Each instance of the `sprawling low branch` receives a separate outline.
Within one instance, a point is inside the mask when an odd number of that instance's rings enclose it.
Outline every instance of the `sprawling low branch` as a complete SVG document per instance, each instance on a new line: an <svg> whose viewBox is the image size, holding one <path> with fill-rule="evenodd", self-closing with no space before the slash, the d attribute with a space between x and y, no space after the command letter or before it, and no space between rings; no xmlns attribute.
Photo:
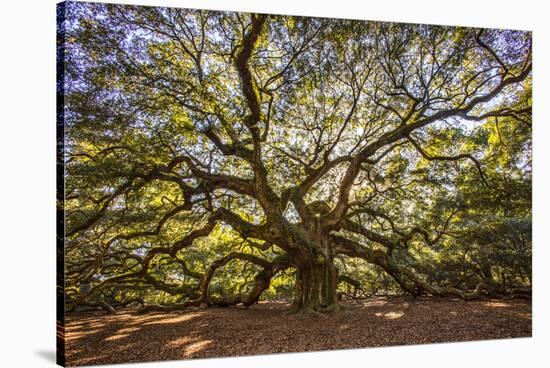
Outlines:
<svg viewBox="0 0 550 368"><path fill-rule="evenodd" d="M199 293L196 297L179 304L166 305L146 305L140 310L141 312L174 310L183 309L193 306L198 306L202 304L224 306L242 304L245 306L249 306L255 303L259 300L261 293L269 287L271 279L276 273L291 266L291 264L286 256L280 257L272 262L267 261L255 255L236 252L232 252L222 258L215 261L211 264L201 280ZM216 271L233 260L240 260L252 263L263 268L256 275L251 289L246 293L241 293L229 296L215 297L210 296L208 292L211 281Z"/></svg>

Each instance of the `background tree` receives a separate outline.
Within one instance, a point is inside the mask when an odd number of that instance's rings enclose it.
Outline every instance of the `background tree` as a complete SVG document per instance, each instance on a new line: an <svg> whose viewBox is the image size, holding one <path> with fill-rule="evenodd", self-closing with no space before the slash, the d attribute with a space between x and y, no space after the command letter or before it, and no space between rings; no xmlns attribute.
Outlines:
<svg viewBox="0 0 550 368"><path fill-rule="evenodd" d="M519 295L530 283L531 145L531 37L529 32L373 22L98 4L68 3L65 27L66 213L67 300L70 308L80 305L116 306L139 300L144 310L184 308L193 305L251 305L262 297L293 297L293 309L313 313L339 310L338 289L354 295L380 291L464 297Z"/></svg>

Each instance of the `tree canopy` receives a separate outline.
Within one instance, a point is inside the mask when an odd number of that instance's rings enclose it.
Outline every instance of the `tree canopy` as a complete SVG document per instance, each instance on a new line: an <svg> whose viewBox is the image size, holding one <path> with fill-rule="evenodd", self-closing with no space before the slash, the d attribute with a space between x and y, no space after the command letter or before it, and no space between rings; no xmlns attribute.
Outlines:
<svg viewBox="0 0 550 368"><path fill-rule="evenodd" d="M389 293L452 295L468 299L516 294L531 284L531 33L523 31L485 29L211 11L67 2L62 33L64 105L65 225L66 299L69 307L99 305L108 309L139 300L144 310L185 308L194 305L250 305L262 298L292 298L294 309L314 313L340 310L338 299L347 295Z"/></svg>

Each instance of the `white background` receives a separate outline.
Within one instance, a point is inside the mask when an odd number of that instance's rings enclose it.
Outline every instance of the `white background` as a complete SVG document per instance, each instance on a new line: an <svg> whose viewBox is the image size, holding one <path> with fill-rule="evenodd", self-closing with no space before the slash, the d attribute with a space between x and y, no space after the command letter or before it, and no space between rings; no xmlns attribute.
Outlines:
<svg viewBox="0 0 550 368"><path fill-rule="evenodd" d="M42 367L54 365L55 347L55 28L55 0L12 1L3 2L0 11L0 72L0 289L0 367ZM285 354L240 358L179 361L168 363L143 363L139 367L231 367L358 366L457 367L472 367L484 365L500 367L548 366L548 349L550 345L549 320L550 308L548 290L550 260L545 206L549 203L549 161L550 72L548 10L544 1L471 0L437 1L406 0L358 1L243 0L221 1L132 0L115 2L126 3L318 16L391 21L523 29L533 30L534 43L534 249L534 319L533 338L509 340L352 350L317 353ZM135 365L120 365L116 367L131 367Z"/></svg>

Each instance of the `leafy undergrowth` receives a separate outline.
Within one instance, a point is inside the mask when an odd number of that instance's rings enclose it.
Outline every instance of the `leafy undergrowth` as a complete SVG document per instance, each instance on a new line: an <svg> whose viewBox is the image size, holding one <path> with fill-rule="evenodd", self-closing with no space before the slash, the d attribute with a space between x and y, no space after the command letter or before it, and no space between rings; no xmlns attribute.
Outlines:
<svg viewBox="0 0 550 368"><path fill-rule="evenodd" d="M344 311L321 319L297 315L285 315L288 304L281 302L263 302L251 308L199 308L182 312L138 314L130 310L120 311L112 315L105 315L100 312L75 313L67 315L66 340L67 365L84 365L245 355L355 348L397 345L480 340L531 336L532 318L530 302L521 300L497 300L463 301L459 299L386 297L378 297L366 300L344 302L348 308Z"/></svg>

